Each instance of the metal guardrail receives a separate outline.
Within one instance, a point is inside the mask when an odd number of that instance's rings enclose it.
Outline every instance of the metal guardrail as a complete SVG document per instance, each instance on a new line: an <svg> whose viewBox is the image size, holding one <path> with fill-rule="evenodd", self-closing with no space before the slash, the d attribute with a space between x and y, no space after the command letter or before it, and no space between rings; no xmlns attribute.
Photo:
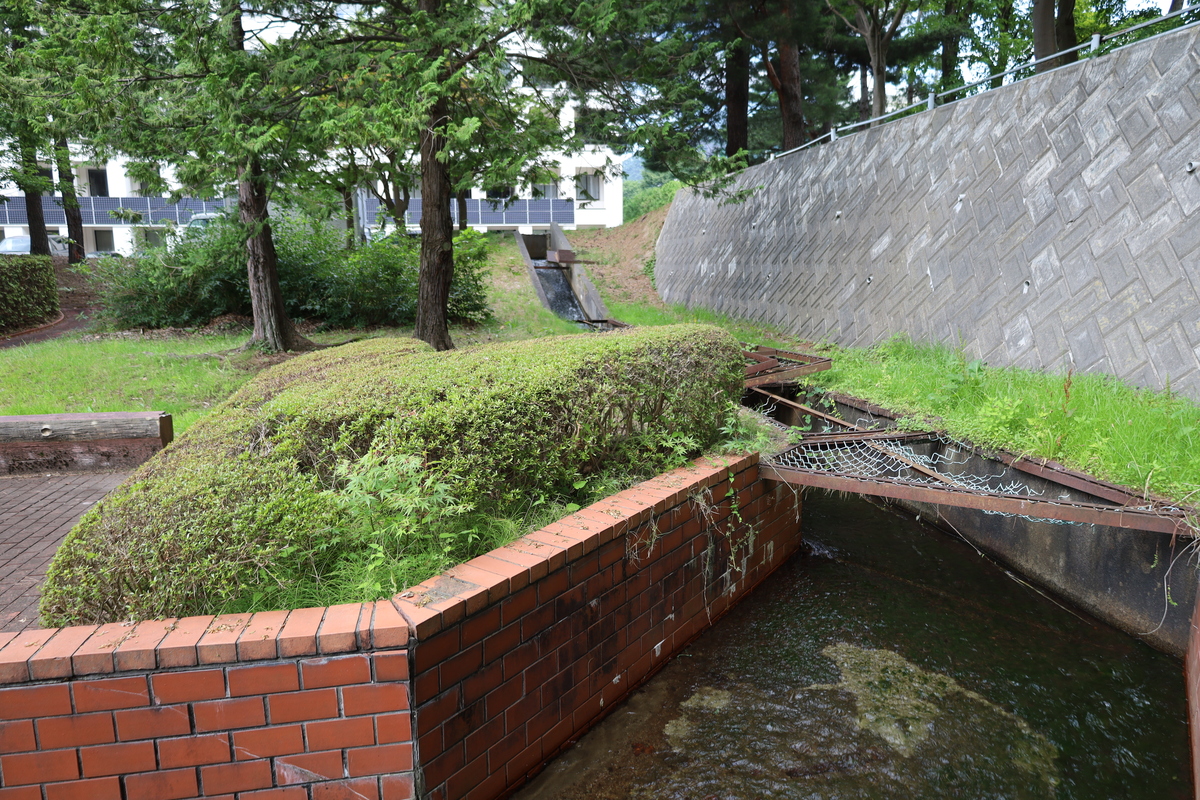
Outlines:
<svg viewBox="0 0 1200 800"><path fill-rule="evenodd" d="M938 93L930 93L926 99L876 117L833 128L828 132L800 146L770 156L769 160L789 155L825 141L835 141L847 133L851 135L863 127L890 121L915 109L934 110L941 98L952 97L951 103L970 96L962 94L977 87L1033 68L1067 54L1079 52L1086 58L1107 54L1100 51L1103 44L1133 32L1200 10L1200 2L1195 2L1176 11L1109 34L1094 34L1089 41L1028 62L1000 73L991 74L979 80ZM1198 20L1137 41L1145 41L1200 24ZM1015 83L1033 76L1027 76L1011 82Z"/></svg>

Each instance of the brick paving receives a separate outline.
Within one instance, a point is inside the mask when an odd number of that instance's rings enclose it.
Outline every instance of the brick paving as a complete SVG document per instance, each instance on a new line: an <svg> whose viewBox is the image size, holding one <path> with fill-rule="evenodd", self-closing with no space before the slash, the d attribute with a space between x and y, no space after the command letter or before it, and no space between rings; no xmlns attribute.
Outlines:
<svg viewBox="0 0 1200 800"><path fill-rule="evenodd" d="M60 543L82 514L122 481L130 473L120 472L38 474L30 476L0 477L0 633L39 627L37 609L39 590L47 567Z"/></svg>

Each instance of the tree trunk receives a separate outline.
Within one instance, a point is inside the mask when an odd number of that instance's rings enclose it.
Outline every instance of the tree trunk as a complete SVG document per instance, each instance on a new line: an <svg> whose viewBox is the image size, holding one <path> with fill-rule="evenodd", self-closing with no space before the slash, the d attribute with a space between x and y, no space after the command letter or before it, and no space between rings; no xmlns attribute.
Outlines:
<svg viewBox="0 0 1200 800"><path fill-rule="evenodd" d="M1015 26L1015 3L1011 0L1005 0L997 6L996 24L998 28L1005 33L1011 33ZM1007 71L1009 60L1009 47L1001 42L997 42L997 61L993 68L995 74ZM990 88L994 89L999 88L1003 85L1003 77L996 77L990 83Z"/></svg>
<svg viewBox="0 0 1200 800"><path fill-rule="evenodd" d="M1172 0L1168 9L1168 13L1174 13L1183 9L1183 0Z"/></svg>
<svg viewBox="0 0 1200 800"><path fill-rule="evenodd" d="M778 75L779 79L778 93L783 121L783 138L782 149L787 151L798 147L805 143L805 122L803 104L803 92L798 45L791 42L780 42L778 46L780 67Z"/></svg>
<svg viewBox="0 0 1200 800"><path fill-rule="evenodd" d="M1033 0L1031 15L1035 59L1042 59L1056 52L1055 23L1055 0ZM1047 61L1037 65L1035 69L1039 73L1047 71L1054 67L1053 61Z"/></svg>
<svg viewBox="0 0 1200 800"><path fill-rule="evenodd" d="M958 71L959 63L960 35L956 32L943 37L940 56L941 79L941 90L945 91L958 86L961 81ZM957 0L945 0L944 7L945 19L957 21L960 9ZM954 100L955 96L948 96L947 101Z"/></svg>
<svg viewBox="0 0 1200 800"><path fill-rule="evenodd" d="M750 52L746 43L742 42L726 53L725 75L726 133L726 156L732 157L742 150L748 150L748 121L750 66Z"/></svg>
<svg viewBox="0 0 1200 800"><path fill-rule="evenodd" d="M347 187L343 187L341 191L345 216L346 232L346 249L350 250L354 248L356 231L354 199L352 190Z"/></svg>
<svg viewBox="0 0 1200 800"><path fill-rule="evenodd" d="M453 226L449 206L452 190L447 167L438 157L446 148L446 141L439 129L445 124L448 106L444 98L439 98L431 108L427 129L422 132L420 147L422 179L421 250L415 336L440 351L454 348L448 329L448 300L453 271ZM422 0L421 7L432 6L435 13L441 0Z"/></svg>
<svg viewBox="0 0 1200 800"><path fill-rule="evenodd" d="M1055 23L1055 39L1056 49L1060 51L1066 49L1074 47L1078 44L1074 15L1076 0L1058 0L1057 17ZM1078 50L1060 56L1056 61L1055 66L1061 66L1078 61Z"/></svg>
<svg viewBox="0 0 1200 800"><path fill-rule="evenodd" d="M868 77L868 67L864 65L859 68L860 96L858 102L859 118L859 122L865 121L871 117L870 111L871 107L870 92Z"/></svg>
<svg viewBox="0 0 1200 800"><path fill-rule="evenodd" d="M246 347L257 346L269 352L313 350L318 346L299 334L285 312L278 276L277 259L269 218L267 193L261 164L256 157L251 157L247 163L238 167L238 204L239 218L246 233L248 281L254 327L252 336ZM229 48L237 53L245 50L244 33L240 0L231 0L227 10L230 20Z"/></svg>
<svg viewBox="0 0 1200 800"><path fill-rule="evenodd" d="M459 220L458 229L461 231L466 231L468 227L467 214L467 203L469 190L459 190L456 194L458 216Z"/></svg>
<svg viewBox="0 0 1200 800"><path fill-rule="evenodd" d="M249 291L254 325L252 338L247 346L257 345L270 352L314 350L316 345L298 333L285 312L278 276L277 259L269 218L267 196L263 173L257 159L252 159L247 167L238 170L238 202L239 218L248 235L246 242Z"/></svg>
<svg viewBox="0 0 1200 800"><path fill-rule="evenodd" d="M871 67L873 80L872 97L872 118L884 115L886 108L886 43L882 41L882 37L878 37L874 47L869 49L872 63ZM880 122L874 122L871 127L878 126Z"/></svg>
<svg viewBox="0 0 1200 800"><path fill-rule="evenodd" d="M55 146L56 165L59 173L59 188L66 220L68 237L70 241L68 262L72 264L81 263L85 255L83 222L75 186L74 175L71 168L69 148L66 138L61 136L57 140Z"/></svg>
<svg viewBox="0 0 1200 800"><path fill-rule="evenodd" d="M15 182L24 195L30 239L30 254L50 256L50 250L42 203L42 194L38 183L39 177L36 145L28 125L21 122L18 137L19 156L21 161L21 174Z"/></svg>

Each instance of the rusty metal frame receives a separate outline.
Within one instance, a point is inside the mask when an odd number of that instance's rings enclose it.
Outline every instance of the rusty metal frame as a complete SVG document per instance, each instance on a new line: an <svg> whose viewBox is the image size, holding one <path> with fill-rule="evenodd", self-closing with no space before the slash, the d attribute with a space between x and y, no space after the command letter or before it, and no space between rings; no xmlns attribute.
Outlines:
<svg viewBox="0 0 1200 800"><path fill-rule="evenodd" d="M1160 533L1193 535L1183 512L1174 510L1158 512L1109 506L1083 502L1062 503L1020 496L978 491L952 485L942 486L919 484L885 478L866 479L806 470L779 467L766 463L759 465L762 477L792 484L906 500L1024 516L1030 516Z"/></svg>
<svg viewBox="0 0 1200 800"><path fill-rule="evenodd" d="M744 388L753 388L759 386L784 382L829 369L833 363L830 358L798 353L763 346L759 346L752 350L748 349L743 352L749 361L756 362L747 366L744 383Z"/></svg>
<svg viewBox="0 0 1200 800"><path fill-rule="evenodd" d="M760 467L763 476L794 484L883 497L1018 515L1168 534L1195 536L1196 532L1187 510L1171 507L1154 508L1160 504L1171 506L1160 498L1144 498L1121 487L1075 471L1054 462L1038 462L1003 451L988 454L964 444L974 455L992 459L1018 470L1117 505L1081 501L1061 502L1025 496L983 491L964 486L951 477L927 469L880 447L877 442L931 441L941 437L934 431L905 432L892 429L866 429L814 408L757 387L750 387L755 393L845 429L834 432L806 434L800 443L779 456L820 445L860 443L939 482L933 485L881 477L866 478L784 467L765 461ZM835 401L889 419L895 419L888 410L847 396L829 393ZM1150 504L1151 508L1129 508L1134 504Z"/></svg>

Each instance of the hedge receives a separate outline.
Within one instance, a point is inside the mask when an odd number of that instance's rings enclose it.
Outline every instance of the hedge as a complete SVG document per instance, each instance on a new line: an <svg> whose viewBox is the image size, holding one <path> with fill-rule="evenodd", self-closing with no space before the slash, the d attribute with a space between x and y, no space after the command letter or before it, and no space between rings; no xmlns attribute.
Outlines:
<svg viewBox="0 0 1200 800"><path fill-rule="evenodd" d="M52 319L59 313L59 303L57 283L51 258L46 256L0 255L0 334L27 329Z"/></svg>
<svg viewBox="0 0 1200 800"><path fill-rule="evenodd" d="M492 344L435 354L416 340L376 339L304 355L264 372L139 469L85 516L65 540L48 572L40 610L48 626L215 613L247 594L283 560L306 557L324 548L345 524L347 478L365 465L420 462L422 488L452 494L454 502L480 508L511 509L542 493L562 492L614 462L656 471L680 440L702 448L716 439L741 386L742 359L737 341L716 327L683 325Z"/></svg>

